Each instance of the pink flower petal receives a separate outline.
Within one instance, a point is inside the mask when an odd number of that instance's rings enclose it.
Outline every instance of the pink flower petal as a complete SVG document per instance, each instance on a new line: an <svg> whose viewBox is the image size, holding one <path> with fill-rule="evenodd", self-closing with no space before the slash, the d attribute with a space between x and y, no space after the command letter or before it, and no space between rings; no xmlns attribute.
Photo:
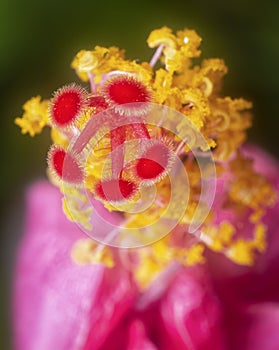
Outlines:
<svg viewBox="0 0 279 350"><path fill-rule="evenodd" d="M160 332L158 336L160 340L160 349L165 350L171 349L182 350L208 350L212 349L217 350L226 349L224 336L222 326L222 314L220 305L211 287L205 271L201 268L182 268L177 274L166 295L161 302L161 321Z"/></svg>
<svg viewBox="0 0 279 350"><path fill-rule="evenodd" d="M122 271L115 269L107 270L101 265L78 266L71 260L70 255L72 244L78 239L84 237L75 224L68 221L61 209L61 196L58 190L45 181L36 184L29 190L27 198L27 215L26 232L19 250L15 279L14 292L14 316L15 350L44 350L57 349L62 350L83 349L97 350L110 331L124 314L133 301L135 289L131 284L129 276Z"/></svg>
<svg viewBox="0 0 279 350"><path fill-rule="evenodd" d="M250 305L243 307L237 317L232 317L231 323L228 328L231 332L230 349L245 350L279 350L279 304L263 303L262 304Z"/></svg>
<svg viewBox="0 0 279 350"><path fill-rule="evenodd" d="M279 178L278 173L279 165L279 161L272 156L272 155L268 153L264 150L257 146L253 144L245 144L242 148L243 154L249 157L254 159L254 167L256 171L267 177L270 181L274 183L278 182Z"/></svg>
<svg viewBox="0 0 279 350"><path fill-rule="evenodd" d="M129 336L127 350L156 350L157 348L148 338L146 334L146 331L143 323L139 320L133 320L129 328Z"/></svg>

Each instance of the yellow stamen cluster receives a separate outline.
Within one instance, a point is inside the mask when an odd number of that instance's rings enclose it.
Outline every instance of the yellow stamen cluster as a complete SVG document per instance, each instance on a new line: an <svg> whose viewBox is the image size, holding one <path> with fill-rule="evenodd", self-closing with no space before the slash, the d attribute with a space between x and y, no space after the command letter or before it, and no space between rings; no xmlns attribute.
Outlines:
<svg viewBox="0 0 279 350"><path fill-rule="evenodd" d="M112 47L106 48L97 46L92 50L82 50L78 52L73 61L71 65L75 70L80 79L86 82L88 81L91 74L94 76L95 83L99 83L102 78L102 74L120 72L134 73L139 76L142 81L148 84L152 78L152 70L147 62L138 63L131 61L125 59L124 51L120 50L116 47Z"/></svg>
<svg viewBox="0 0 279 350"><path fill-rule="evenodd" d="M102 264L109 268L114 267L114 263L113 256L109 248L105 246L100 246L90 239L79 239L74 245L72 249L71 255L73 260L78 264L84 265L92 263L97 263Z"/></svg>
<svg viewBox="0 0 279 350"><path fill-rule="evenodd" d="M220 225L216 226L211 226L205 229L203 234L201 238L208 247L213 250L217 252L221 252L229 258L235 262L242 265L252 265L255 259L256 253L258 252L262 253L266 246L266 226L260 223L255 225L254 229L250 238L244 238L236 232L236 227L229 222L223 220ZM241 225L237 225L241 228Z"/></svg>
<svg viewBox="0 0 279 350"><path fill-rule="evenodd" d="M230 170L233 176L232 182L229 194L230 199L239 204L250 208L256 211L261 209L262 207L271 206L275 203L276 197L271 185L268 182L263 176L259 174L254 172L253 167L253 160L245 158L239 153L237 157L232 161L230 163Z"/></svg>
<svg viewBox="0 0 279 350"><path fill-rule="evenodd" d="M165 238L155 243L150 247L145 248L138 251L138 264L136 268L135 275L136 278L142 288L146 288L157 276L160 272L166 268L169 264L174 262L178 263L182 265L189 266L197 264L204 263L205 259L204 260L203 253L205 248L203 244L198 243L191 245L186 248L179 246L172 245L168 238Z"/></svg>
<svg viewBox="0 0 279 350"><path fill-rule="evenodd" d="M176 185L173 189L168 178L164 178L156 184L157 195L154 204L144 211L132 215L124 212L139 198L136 196L124 205L113 206L109 203L104 204L111 211L120 211L126 221L125 228L132 228L151 224L162 216L169 205L170 195L174 200L174 204L165 215L165 219L177 219L183 231L182 239L175 242L169 238L172 234L150 246L132 251L137 257L133 262L135 276L141 287L145 287L164 269L173 261L189 265L204 262L203 252L206 247L224 254L236 263L249 265L253 263L257 253L265 249L265 240L266 228L261 221L266 209L275 203L275 192L265 178L254 172L252 161L244 157L239 150L246 138L246 131L251 125L251 103L241 98L235 99L221 95L222 80L228 69L222 59L205 59L199 64L194 61L200 56L201 37L193 30L186 29L175 33L166 26L151 32L147 40L149 47L157 50L151 63L126 60L124 51L114 47L108 48L97 46L91 50L80 50L71 64L81 81L90 83L91 92L88 97L101 95L105 82L118 75L132 76L145 85L150 93L152 103L166 106L181 113L184 118L176 124L177 133L189 129L190 121L203 136L207 144L196 143L195 135L189 135L188 144L183 144L179 138L159 126L146 125L150 138L171 139L171 143L182 162L188 177L190 191L187 197L181 190L180 178L177 174ZM98 131L87 147L89 151L84 162L84 189L68 187L50 176L52 182L60 188L65 197L63 201L63 209L69 219L78 223L88 230L94 230L94 225L91 221L92 209L85 193L92 190L98 180L111 177L111 167L112 159L108 159L111 149L110 129L105 131L99 140ZM201 192L200 168L190 149L197 149L205 159L210 151L213 155L217 177L224 176L228 178L225 189L224 198L218 210L232 211L235 221L224 220L216 224L216 213L212 207L200 230L200 239L190 244L188 229L198 204L198 198ZM15 123L21 127L23 133L28 133L32 136L41 132L44 126L49 125L49 102L38 97L34 97L23 105L24 113L22 118L16 118ZM102 263L109 267L113 266L114 257L109 247L99 246L88 239L79 241L74 247L72 255L75 261L86 263ZM51 136L54 144L66 149L71 142L72 138L76 138L93 118L98 118L99 108L89 104L74 126L66 130L59 130L51 124ZM133 145L128 145L124 157L125 164L133 163L134 154ZM134 174L129 174L129 166L121 174L125 180L133 179ZM127 140L133 139L133 127L125 130ZM160 230L159 226L154 228L150 235L156 242L156 236ZM243 233L246 222L250 225L248 232ZM179 210L181 206L186 208L182 216ZM141 237L137 237L140 243Z"/></svg>
<svg viewBox="0 0 279 350"><path fill-rule="evenodd" d="M48 112L48 101L46 100L41 101L41 97L37 96L32 98L26 102L23 106L24 112L22 118L15 118L15 123L20 127L23 134L30 133L28 134L32 137L37 134L41 133L42 129L49 123Z"/></svg>
<svg viewBox="0 0 279 350"><path fill-rule="evenodd" d="M91 216L93 211L88 199L86 195L77 189L69 186L63 186L63 192L65 196L62 199L62 207L65 214L70 221L77 222L83 227L88 230L92 229L92 225L90 221Z"/></svg>

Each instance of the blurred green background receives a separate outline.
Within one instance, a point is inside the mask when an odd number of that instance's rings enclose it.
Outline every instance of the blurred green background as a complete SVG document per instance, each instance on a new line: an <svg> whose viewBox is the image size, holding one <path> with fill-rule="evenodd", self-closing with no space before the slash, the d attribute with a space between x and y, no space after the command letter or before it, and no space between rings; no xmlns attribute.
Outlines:
<svg viewBox="0 0 279 350"><path fill-rule="evenodd" d="M249 133L250 140L259 144L279 158L279 139L278 135L279 119L279 76L278 72L279 54L279 1L266 0L265 2L236 0L229 2L217 0L212 1L154 0L128 1L50 0L46 1L30 0L0 0L0 34L1 134L1 179L0 183L1 239L0 270L1 274L0 303L1 314L0 323L0 349L7 350L11 348L10 321L11 316L10 305L12 272L17 243L22 231L24 219L24 189L34 180L45 175L45 157L49 144L49 136L47 131L33 139L27 136L21 136L19 128L13 124L13 118L22 114L21 106L29 97L39 94L44 98L49 98L53 90L66 83L77 80L69 65L77 50L90 48L98 44L104 46L115 45L126 49L127 57L148 60L152 54L145 42L149 32L153 29L166 25L176 30L187 27L196 29L203 38L202 48L204 57L223 57L229 68L229 74L225 77L224 94L250 99L254 105L254 127Z"/></svg>

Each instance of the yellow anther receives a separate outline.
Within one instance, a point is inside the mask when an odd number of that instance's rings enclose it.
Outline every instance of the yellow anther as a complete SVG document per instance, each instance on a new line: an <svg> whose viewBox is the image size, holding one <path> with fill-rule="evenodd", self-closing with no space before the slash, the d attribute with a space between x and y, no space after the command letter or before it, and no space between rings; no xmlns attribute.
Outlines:
<svg viewBox="0 0 279 350"><path fill-rule="evenodd" d="M114 267L114 263L112 254L109 247L105 246L100 246L96 244L93 240L89 239L79 239L74 245L72 249L71 255L73 260L78 264L98 264L96 263L102 264L109 268Z"/></svg>
<svg viewBox="0 0 279 350"><path fill-rule="evenodd" d="M41 133L42 129L49 123L48 112L48 100L41 101L41 97L37 96L32 98L26 102L23 106L24 113L21 118L16 118L15 123L21 128L21 132L24 134L28 133L32 137L37 134Z"/></svg>

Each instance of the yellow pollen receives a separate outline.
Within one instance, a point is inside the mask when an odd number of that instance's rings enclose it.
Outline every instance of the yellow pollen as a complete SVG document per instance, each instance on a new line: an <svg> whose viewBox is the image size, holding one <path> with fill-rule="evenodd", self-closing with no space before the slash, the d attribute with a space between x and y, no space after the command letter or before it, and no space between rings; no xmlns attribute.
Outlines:
<svg viewBox="0 0 279 350"><path fill-rule="evenodd" d="M72 249L71 255L73 260L78 264L84 265L88 264L92 264L99 263L104 265L109 268L114 267L114 262L113 257L109 248L105 246L98 246L93 240L89 239L79 239L74 245Z"/></svg>
<svg viewBox="0 0 279 350"><path fill-rule="evenodd" d="M41 101L41 97L37 96L32 98L26 102L23 106L24 113L21 118L16 118L15 123L20 127L23 134L30 133L28 134L32 137L37 134L41 133L42 129L49 123L48 112L48 101L46 100Z"/></svg>

